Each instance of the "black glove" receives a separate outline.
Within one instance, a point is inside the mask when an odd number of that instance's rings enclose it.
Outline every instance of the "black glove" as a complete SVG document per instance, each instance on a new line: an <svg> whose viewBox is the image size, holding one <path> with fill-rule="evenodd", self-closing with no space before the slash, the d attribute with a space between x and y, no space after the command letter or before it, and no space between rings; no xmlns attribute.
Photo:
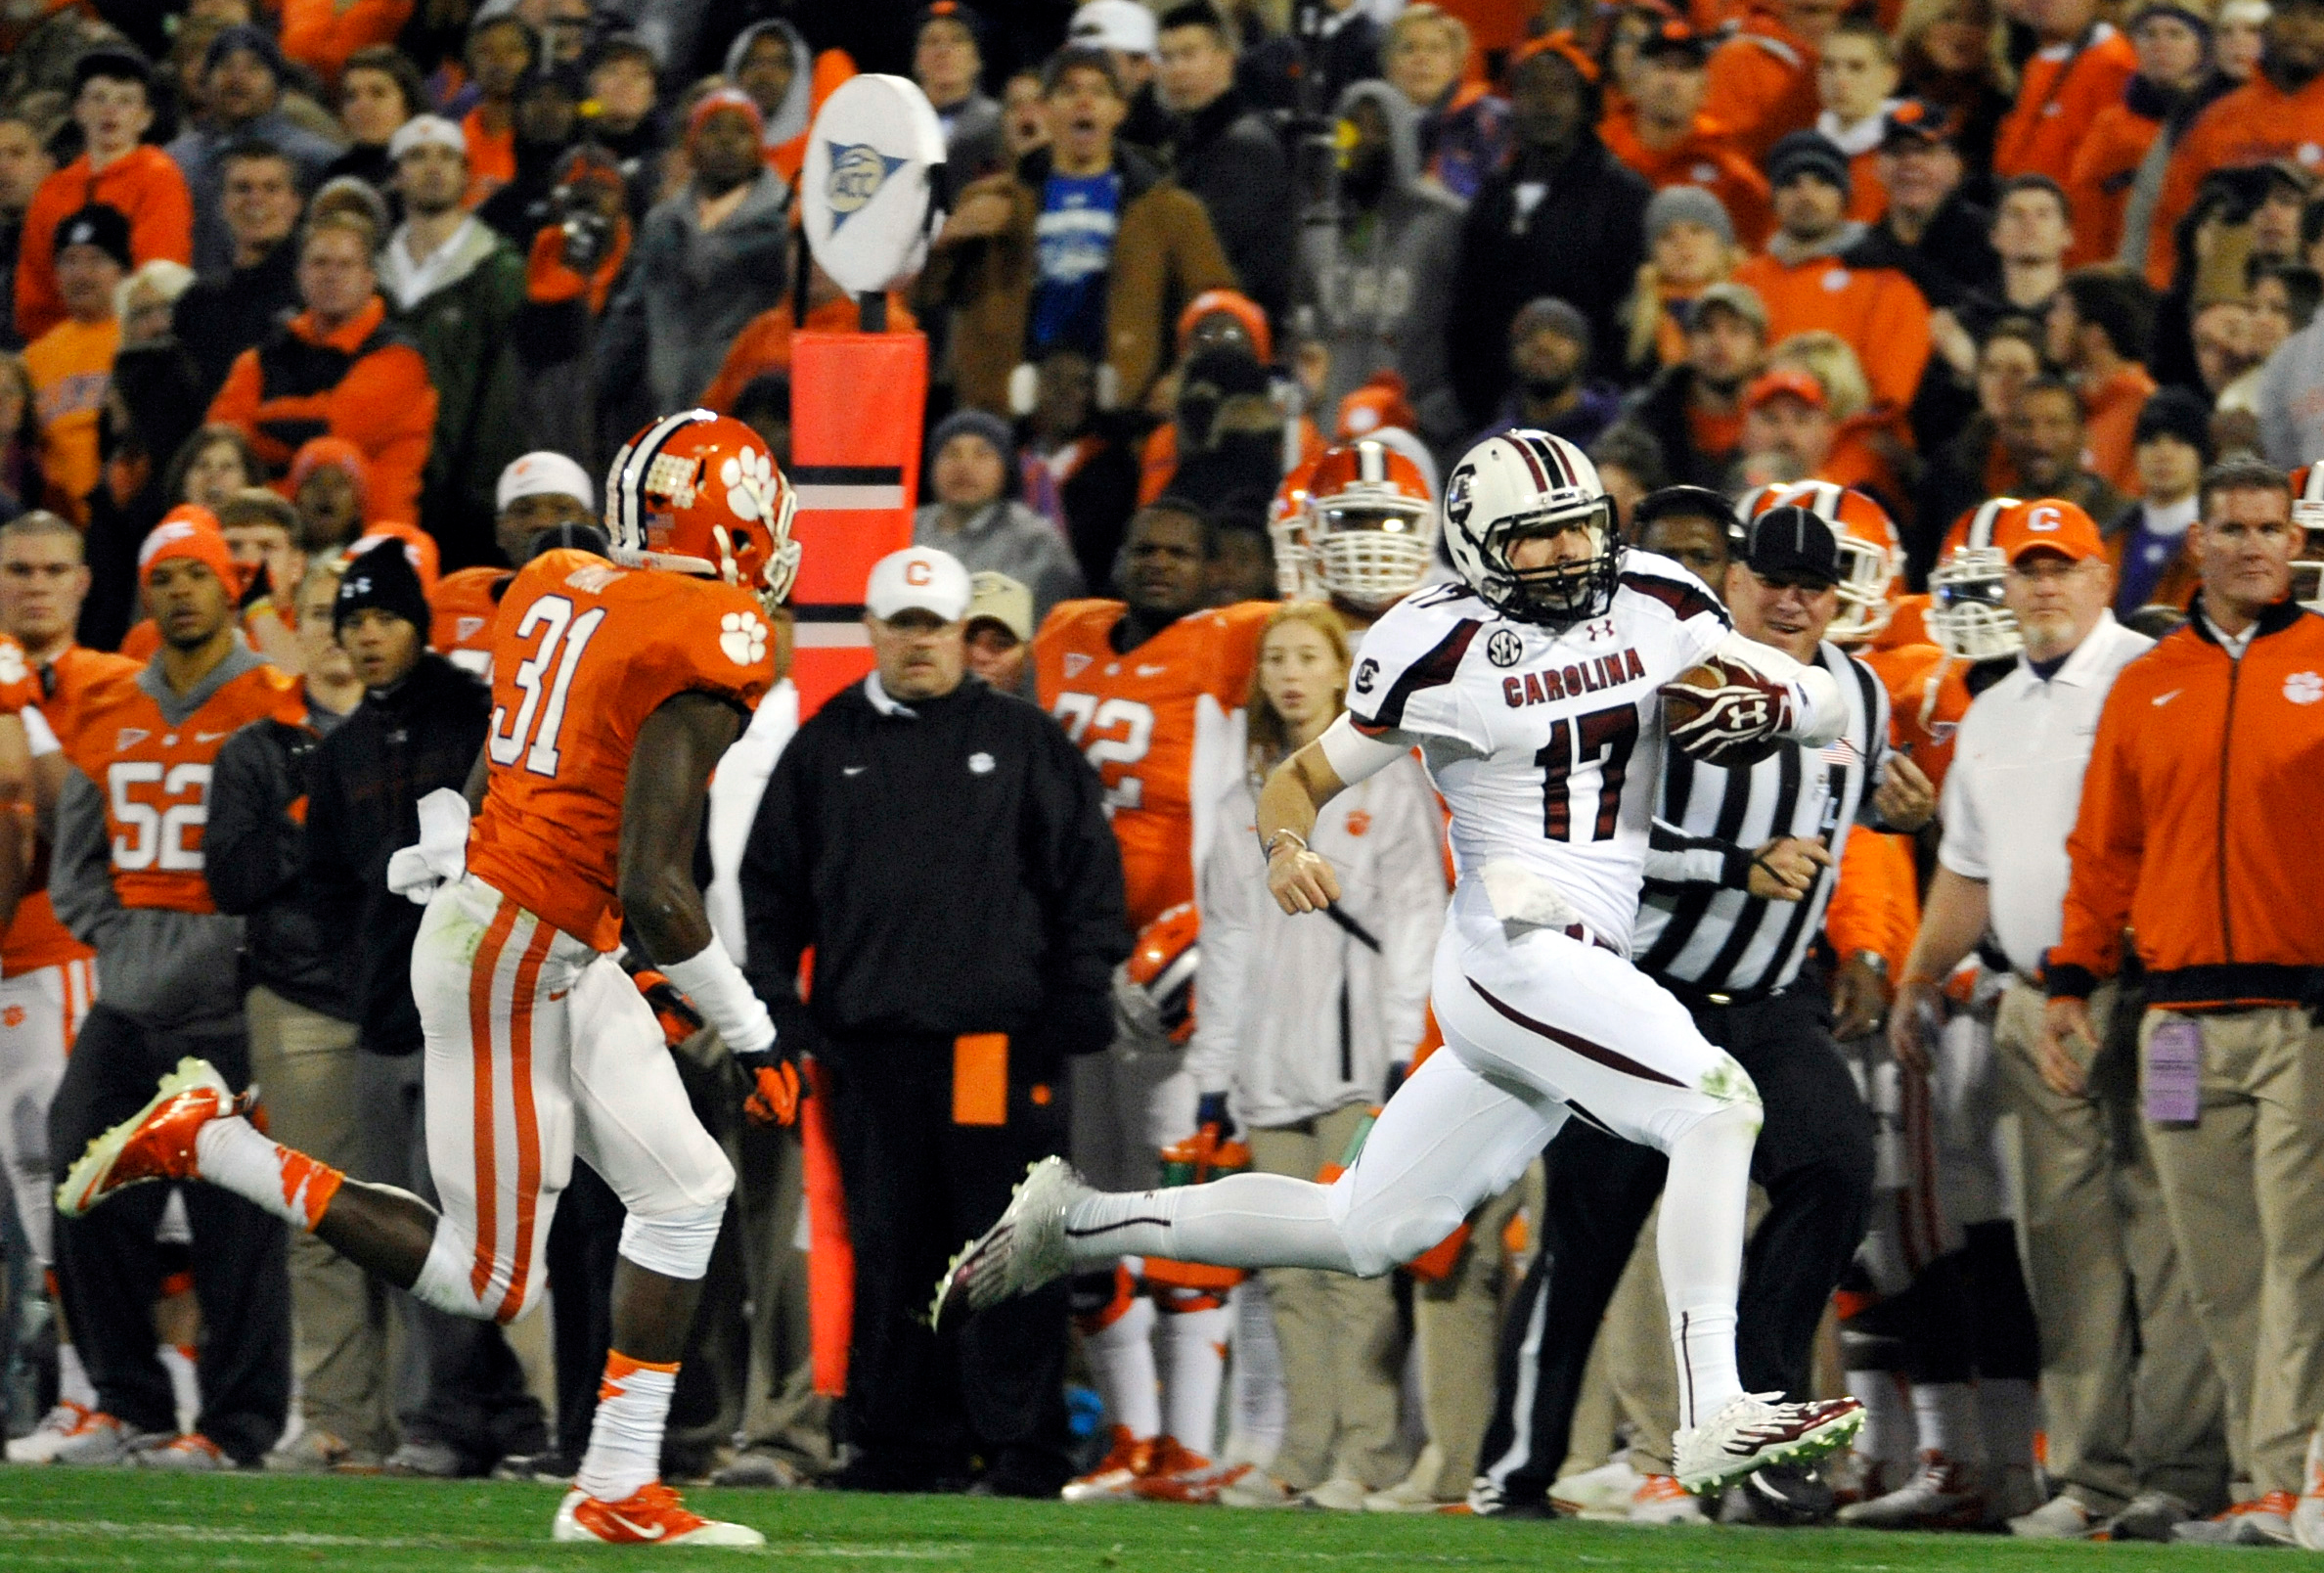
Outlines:
<svg viewBox="0 0 2324 1573"><path fill-rule="evenodd" d="M1206 1127L1215 1127L1220 1141L1231 1140L1237 1132L1237 1127L1229 1110L1227 1093L1223 1092L1202 1093L1198 1099L1195 1124L1198 1132Z"/></svg>

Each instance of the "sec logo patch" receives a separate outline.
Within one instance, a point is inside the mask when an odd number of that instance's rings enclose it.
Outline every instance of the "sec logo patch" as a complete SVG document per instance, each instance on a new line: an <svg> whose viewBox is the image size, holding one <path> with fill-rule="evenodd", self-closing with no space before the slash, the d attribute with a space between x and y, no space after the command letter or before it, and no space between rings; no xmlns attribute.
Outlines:
<svg viewBox="0 0 2324 1573"><path fill-rule="evenodd" d="M1504 628L1494 631L1487 642L1487 658L1497 667L1505 668L1515 665L1523 657L1523 640L1514 630Z"/></svg>

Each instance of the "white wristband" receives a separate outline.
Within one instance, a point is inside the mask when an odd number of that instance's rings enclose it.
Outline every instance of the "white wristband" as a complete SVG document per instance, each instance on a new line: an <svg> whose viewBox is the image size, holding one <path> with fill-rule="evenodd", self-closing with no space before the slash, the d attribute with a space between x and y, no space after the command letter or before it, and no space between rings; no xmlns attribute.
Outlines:
<svg viewBox="0 0 2324 1573"><path fill-rule="evenodd" d="M662 973L693 1003L705 1021L717 1031L730 1052L739 1056L763 1054L774 1046L777 1034L769 1012L751 989L721 942L714 935L706 949L690 959L661 966Z"/></svg>

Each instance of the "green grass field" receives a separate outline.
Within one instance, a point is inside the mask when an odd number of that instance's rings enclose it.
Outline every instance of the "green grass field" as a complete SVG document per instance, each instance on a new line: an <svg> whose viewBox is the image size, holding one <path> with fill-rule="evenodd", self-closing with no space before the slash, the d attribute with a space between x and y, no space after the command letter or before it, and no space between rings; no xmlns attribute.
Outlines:
<svg viewBox="0 0 2324 1573"><path fill-rule="evenodd" d="M183 1570L187 1573L330 1569L355 1573L512 1573L667 1558L689 1563L749 1558L843 1568L1034 1573L1070 1569L1176 1573L1263 1573L1269 1569L1526 1568L1572 1566L1597 1570L1709 1569L1726 1573L2038 1573L2166 1566L2190 1573L2251 1563L2267 1553L2184 1548L2032 1545L1989 1536L1918 1536L1722 1529L1656 1530L1604 1525L1184 1508L1156 1506L1087 1506L961 1499L702 1491L689 1496L698 1507L759 1526L771 1541L763 1552L557 1547L545 1538L557 1498L553 1488L508 1484L252 1476L167 1477L129 1471L0 1469L0 1570Z"/></svg>

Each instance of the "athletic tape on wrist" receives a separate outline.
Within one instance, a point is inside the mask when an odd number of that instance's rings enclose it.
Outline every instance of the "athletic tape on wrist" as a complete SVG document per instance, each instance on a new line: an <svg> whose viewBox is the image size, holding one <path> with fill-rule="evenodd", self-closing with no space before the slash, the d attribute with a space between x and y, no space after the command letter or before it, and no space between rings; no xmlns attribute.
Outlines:
<svg viewBox="0 0 2324 1573"><path fill-rule="evenodd" d="M776 1043L776 1030L765 1006L755 995L720 940L714 935L706 948L691 959L661 966L664 976L687 995L732 1052L738 1056L762 1054Z"/></svg>

